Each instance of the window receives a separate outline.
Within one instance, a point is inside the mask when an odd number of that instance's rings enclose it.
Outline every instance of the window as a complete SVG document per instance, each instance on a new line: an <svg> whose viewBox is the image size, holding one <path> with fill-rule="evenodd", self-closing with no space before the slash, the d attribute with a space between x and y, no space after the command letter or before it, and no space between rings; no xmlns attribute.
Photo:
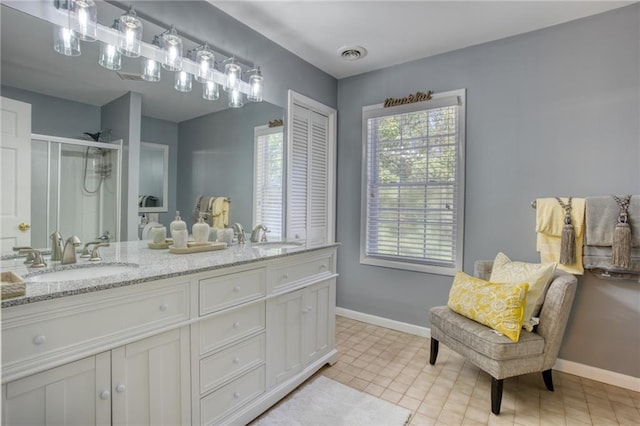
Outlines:
<svg viewBox="0 0 640 426"><path fill-rule="evenodd" d="M254 169L254 209L253 224L263 224L269 229L269 239L280 240L283 236L283 127L270 128L266 126L255 127L254 136L255 140Z"/></svg>
<svg viewBox="0 0 640 426"><path fill-rule="evenodd" d="M403 269L451 275L462 268L462 256L464 196L465 94L464 89L435 95L428 101L387 108L377 105L363 108L363 133L365 154L363 158L363 222L361 236L361 263Z"/></svg>

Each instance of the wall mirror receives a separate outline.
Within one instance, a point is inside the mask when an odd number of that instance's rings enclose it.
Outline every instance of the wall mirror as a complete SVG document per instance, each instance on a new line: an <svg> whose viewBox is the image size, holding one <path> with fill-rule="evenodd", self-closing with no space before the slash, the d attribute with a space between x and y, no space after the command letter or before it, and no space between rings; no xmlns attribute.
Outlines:
<svg viewBox="0 0 640 426"><path fill-rule="evenodd" d="M162 212L168 212L168 180L169 158L169 146L165 145L147 142L141 142L140 157L139 184L139 213Z"/></svg>
<svg viewBox="0 0 640 426"><path fill-rule="evenodd" d="M245 122L244 115L267 115L269 119L259 124L284 116L284 108L266 102L245 104L243 108L231 110L227 108L227 94L221 90L219 101L208 101L201 98L201 84L194 81L192 93L181 93L174 90L174 74L162 69L161 81L152 83L131 77L140 74L140 63L137 59L123 58L121 71L117 72L105 69L98 65L100 43L81 42L81 56L69 57L56 53L53 48L53 29L51 24L12 7L12 1L3 1L0 5L1 78L2 96L8 96L20 92L14 99L34 104L36 98L44 96L46 102L54 99L73 102L78 111L71 114L61 111L49 115L48 130L36 127L43 124L32 122L32 132L64 137L82 138L85 131L100 130L100 107L130 92L136 92L142 95L143 130L141 140L163 145L163 129L144 129L146 124L160 121L182 128L194 118L209 115L229 114L207 126L207 134L202 135L192 132L192 139L197 139L201 145L186 143L181 139L168 149L168 172L162 175L163 182L168 179L168 194L163 187L159 222L168 223L172 219L175 209L184 210L185 219L189 219L196 194L209 194L226 195L232 198L231 212L233 221L239 221L248 229L251 224L253 192L253 125L249 125L248 135L231 133L233 128L228 117L239 124ZM101 23L121 15L124 11L104 2L97 2L99 9L98 15ZM182 164L186 157L208 172L220 174L203 178ZM227 146L215 145L210 130L214 127L220 131L217 140L229 141ZM143 38L146 42L157 30L145 24ZM56 103L38 105L39 112L50 111ZM41 241L49 245L48 235L34 237L32 232L32 242ZM53 115L66 117L64 123L53 119ZM105 229L96 229L95 237L102 234ZM29 37L24 37L24 28L29 28ZM75 124L75 128L64 127L69 123ZM229 159L232 148L235 152L233 159ZM18 4L33 4L33 2L14 2ZM123 192L128 182L122 182ZM260 113L264 107L269 113ZM126 147L122 152L126 159Z"/></svg>

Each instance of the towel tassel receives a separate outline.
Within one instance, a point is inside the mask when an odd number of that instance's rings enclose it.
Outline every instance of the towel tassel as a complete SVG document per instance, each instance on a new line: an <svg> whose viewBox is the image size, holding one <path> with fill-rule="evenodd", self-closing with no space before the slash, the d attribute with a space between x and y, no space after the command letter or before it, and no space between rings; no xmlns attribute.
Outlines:
<svg viewBox="0 0 640 426"><path fill-rule="evenodd" d="M571 265L576 263L576 253L575 230L571 218L571 211L572 207L571 205L572 197L569 197L567 205L558 197L556 199L565 212L564 225L561 236L561 246L559 263L565 265Z"/></svg>
<svg viewBox="0 0 640 426"><path fill-rule="evenodd" d="M612 246L612 266L624 269L629 269L631 266L631 228L627 220L627 214L621 214L618 218L618 222L615 227L614 230Z"/></svg>

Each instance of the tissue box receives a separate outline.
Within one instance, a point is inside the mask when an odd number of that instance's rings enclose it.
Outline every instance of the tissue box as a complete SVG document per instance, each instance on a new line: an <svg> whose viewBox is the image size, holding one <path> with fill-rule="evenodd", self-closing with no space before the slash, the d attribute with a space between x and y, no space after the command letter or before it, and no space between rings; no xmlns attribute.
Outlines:
<svg viewBox="0 0 640 426"><path fill-rule="evenodd" d="M26 285L20 277L11 271L5 271L1 273L1 299L6 299L25 295Z"/></svg>

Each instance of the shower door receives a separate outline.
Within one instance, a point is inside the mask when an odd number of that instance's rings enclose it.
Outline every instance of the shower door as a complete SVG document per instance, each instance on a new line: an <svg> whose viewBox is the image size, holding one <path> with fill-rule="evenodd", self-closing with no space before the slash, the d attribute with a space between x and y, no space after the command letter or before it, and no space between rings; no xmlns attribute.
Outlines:
<svg viewBox="0 0 640 426"><path fill-rule="evenodd" d="M50 247L50 234L57 230L65 239L75 234L84 244L108 233L113 241L118 241L120 232L120 209L122 141L106 143L33 134L32 139L32 190L31 194L32 247Z"/></svg>

